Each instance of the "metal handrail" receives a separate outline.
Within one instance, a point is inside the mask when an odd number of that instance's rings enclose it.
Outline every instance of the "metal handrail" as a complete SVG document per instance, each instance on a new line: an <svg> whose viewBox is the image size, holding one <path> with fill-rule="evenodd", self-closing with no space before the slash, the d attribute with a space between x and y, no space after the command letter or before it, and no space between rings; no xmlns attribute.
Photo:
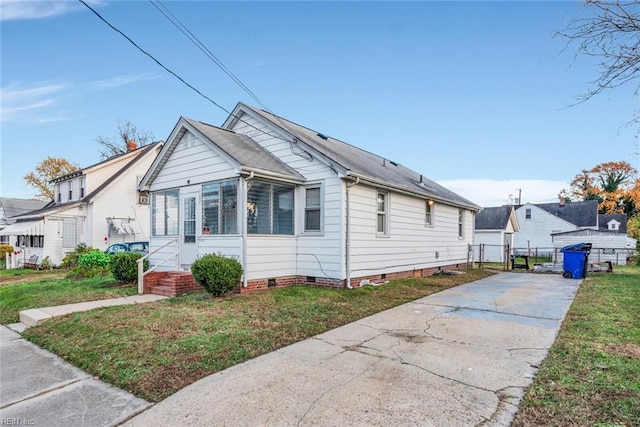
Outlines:
<svg viewBox="0 0 640 427"><path fill-rule="evenodd" d="M177 249L178 245L178 237L174 237L176 238L170 240L162 246L138 259L137 258L138 280L138 294L142 296L143 292L144 276L153 271L158 267L163 264L171 258L176 257L177 263L177 269L179 266L179 252L178 250L173 254L170 255L146 271L144 271L144 260L149 258L152 255L163 249L171 244L175 244Z"/></svg>

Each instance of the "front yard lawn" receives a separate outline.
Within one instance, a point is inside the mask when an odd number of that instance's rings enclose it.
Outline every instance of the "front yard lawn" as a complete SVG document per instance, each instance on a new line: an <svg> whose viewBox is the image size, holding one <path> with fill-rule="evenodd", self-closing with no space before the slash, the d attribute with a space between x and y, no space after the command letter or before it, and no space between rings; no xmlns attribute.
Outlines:
<svg viewBox="0 0 640 427"><path fill-rule="evenodd" d="M55 273L36 272L32 270L4 270L0 276L2 283L0 287L0 324L14 323L19 321L19 311L27 309L58 305L132 295L137 294L137 287L133 285L122 286L115 281L112 276L79 280L62 278L63 273ZM21 283L12 284L8 281L13 277L19 277ZM8 271L13 273L4 273Z"/></svg>
<svg viewBox="0 0 640 427"><path fill-rule="evenodd" d="M493 273L477 270L467 270L465 274L396 280L382 286L348 290L341 290L304 286L298 286L214 299L204 292L150 304L110 307L53 319L26 330L22 336L57 354L92 375L150 401L156 402L203 377L271 351L367 316L448 288L489 276Z"/></svg>

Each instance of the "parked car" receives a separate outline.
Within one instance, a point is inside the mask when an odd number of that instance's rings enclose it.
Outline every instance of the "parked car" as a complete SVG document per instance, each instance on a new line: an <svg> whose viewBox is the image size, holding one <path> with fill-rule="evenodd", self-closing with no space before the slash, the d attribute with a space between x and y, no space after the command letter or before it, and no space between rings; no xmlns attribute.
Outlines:
<svg viewBox="0 0 640 427"><path fill-rule="evenodd" d="M148 254L149 246L149 241L144 241L142 242L132 242L116 243L109 246L105 251L105 253L110 254L114 254L120 252L136 252L140 253L144 255Z"/></svg>

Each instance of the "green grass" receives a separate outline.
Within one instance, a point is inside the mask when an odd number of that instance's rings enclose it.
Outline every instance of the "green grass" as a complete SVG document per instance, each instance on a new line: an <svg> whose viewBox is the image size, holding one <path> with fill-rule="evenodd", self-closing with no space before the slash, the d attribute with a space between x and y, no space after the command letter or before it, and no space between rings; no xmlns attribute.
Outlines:
<svg viewBox="0 0 640 427"><path fill-rule="evenodd" d="M13 271L13 276L17 275L26 280L30 280L26 283L8 284L0 285L0 324L14 323L19 321L19 311L27 309L58 305L132 295L137 294L137 286L121 286L110 276L79 280L46 277L42 272L31 270L19 269L17 270L4 270L1 277L11 276L6 271Z"/></svg>
<svg viewBox="0 0 640 427"><path fill-rule="evenodd" d="M512 426L560 426L569 425L592 426L640 426L640 267L615 267L613 273L590 274L581 287L564 321L556 341L527 391L515 420Z"/></svg>
<svg viewBox="0 0 640 427"><path fill-rule="evenodd" d="M442 276L419 279L396 280L382 286L348 290L341 290L302 286L298 286L214 299L205 293L169 299L158 303L132 306L110 307L51 320L26 330L24 336L35 343L59 355L92 375L150 401L158 401L205 376L260 355L397 305L464 283L476 280L491 274L480 270L470 270L464 275Z"/></svg>

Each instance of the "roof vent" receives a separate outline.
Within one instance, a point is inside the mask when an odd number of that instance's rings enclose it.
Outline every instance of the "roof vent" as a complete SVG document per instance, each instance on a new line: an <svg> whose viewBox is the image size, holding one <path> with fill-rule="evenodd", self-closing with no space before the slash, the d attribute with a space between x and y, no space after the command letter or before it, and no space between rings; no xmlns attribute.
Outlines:
<svg viewBox="0 0 640 427"><path fill-rule="evenodd" d="M317 136L325 140L328 140L328 137L321 133L317 133Z"/></svg>

